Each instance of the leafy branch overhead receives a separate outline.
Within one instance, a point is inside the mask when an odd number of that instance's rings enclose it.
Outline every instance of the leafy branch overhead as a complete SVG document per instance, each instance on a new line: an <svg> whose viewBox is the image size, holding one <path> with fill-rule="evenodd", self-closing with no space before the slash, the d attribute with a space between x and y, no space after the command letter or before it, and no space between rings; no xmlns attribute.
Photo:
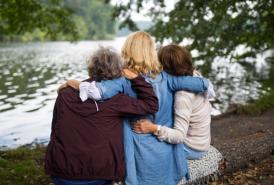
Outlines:
<svg viewBox="0 0 274 185"><path fill-rule="evenodd" d="M71 35L71 39L75 39L78 37L76 27L71 16L72 14L71 10L63 6L59 0L38 1L36 0L23 0L25 1L17 0L11 0L7 1L5 0L1 0L0 3L1 8L0 17L0 35L18 35L22 34L26 32L32 32L37 28L45 32L53 39L60 33L67 34Z"/></svg>
<svg viewBox="0 0 274 185"><path fill-rule="evenodd" d="M132 11L138 12L150 3L154 4L147 13L155 23L149 31L155 36L157 40L162 42L165 39L171 39L172 42L179 43L186 38L191 41L188 47L192 50L197 50L200 56L196 59L201 59L208 63L212 62L214 56L228 56L239 61L243 61L249 57L253 57L258 53L274 48L274 0L251 0L247 1L239 0L212 0L208 1L200 0L178 0L173 10L166 12L164 8L165 4L164 0L136 0L131 1L127 4L117 4L115 11L114 16L126 17L125 21L121 25L135 28L131 19ZM244 53L236 54L233 52L240 44L246 48Z"/></svg>
<svg viewBox="0 0 274 185"><path fill-rule="evenodd" d="M60 40L73 40L108 39L114 37L116 30L116 22L112 20L111 13L112 5L103 4L105 3L100 0L85 1L65 0L8 0L10 1L0 0L0 5L1 9L0 16L0 41L27 41Z"/></svg>

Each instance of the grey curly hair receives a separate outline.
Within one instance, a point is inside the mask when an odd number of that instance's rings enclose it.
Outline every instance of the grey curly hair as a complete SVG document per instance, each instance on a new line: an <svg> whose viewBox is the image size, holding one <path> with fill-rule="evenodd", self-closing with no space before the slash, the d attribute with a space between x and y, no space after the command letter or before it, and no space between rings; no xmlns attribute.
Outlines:
<svg viewBox="0 0 274 185"><path fill-rule="evenodd" d="M96 81L106 80L110 80L116 78L121 77L122 73L123 63L121 58L112 48L108 48L100 47L87 61L89 76L96 79Z"/></svg>

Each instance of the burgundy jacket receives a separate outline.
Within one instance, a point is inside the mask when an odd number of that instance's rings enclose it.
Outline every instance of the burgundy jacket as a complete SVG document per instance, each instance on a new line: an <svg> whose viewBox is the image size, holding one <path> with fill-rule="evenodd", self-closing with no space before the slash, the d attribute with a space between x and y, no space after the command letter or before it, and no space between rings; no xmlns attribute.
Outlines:
<svg viewBox="0 0 274 185"><path fill-rule="evenodd" d="M125 173L125 166L123 144L123 118L136 115L145 115L157 112L158 108L158 100L154 93L152 86L145 81L143 77L139 76L132 80L132 86L136 91L138 95L138 99L133 98L123 94L119 94L108 100L103 102L97 101L97 106L93 100L88 100L82 103L78 91L71 88L67 88L61 91L57 98L55 105L53 114L51 138L47 148L45 163L45 167L46 173L52 176L58 176L62 178L73 179L90 179L123 180Z"/></svg>

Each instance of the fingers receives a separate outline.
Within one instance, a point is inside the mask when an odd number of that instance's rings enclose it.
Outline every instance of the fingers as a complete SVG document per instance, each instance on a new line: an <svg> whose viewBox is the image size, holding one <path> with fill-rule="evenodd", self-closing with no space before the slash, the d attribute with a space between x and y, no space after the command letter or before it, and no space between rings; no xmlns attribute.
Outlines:
<svg viewBox="0 0 274 185"><path fill-rule="evenodd" d="M150 120L144 119L140 119L136 121L135 124L139 124L140 125L145 123L149 121Z"/></svg>
<svg viewBox="0 0 274 185"><path fill-rule="evenodd" d="M128 69L123 69L122 73L123 75L124 76L128 79L133 79L137 77L138 75L134 72Z"/></svg>
<svg viewBox="0 0 274 185"><path fill-rule="evenodd" d="M58 89L57 90L58 95L62 89L68 86L67 85L66 83L61 85L60 85Z"/></svg>
<svg viewBox="0 0 274 185"><path fill-rule="evenodd" d="M139 129L132 129L135 133L140 134L145 134L145 132L144 132Z"/></svg>
<svg viewBox="0 0 274 185"><path fill-rule="evenodd" d="M136 123L132 126L132 130L136 133L140 134L144 133L142 127L142 125L141 124L137 122L138 123Z"/></svg>
<svg viewBox="0 0 274 185"><path fill-rule="evenodd" d="M131 79L130 76L129 70L127 69L123 69L122 73L124 77L128 78L126 79Z"/></svg>
<svg viewBox="0 0 274 185"><path fill-rule="evenodd" d="M125 67L122 71L123 74L126 74L129 70L126 68Z"/></svg>
<svg viewBox="0 0 274 185"><path fill-rule="evenodd" d="M130 70L126 69L123 69L122 71L122 75L126 77L127 77L128 71Z"/></svg>
<svg viewBox="0 0 274 185"><path fill-rule="evenodd" d="M150 133L154 132L151 130L154 129L155 126L154 125L150 120L145 119L141 119L139 120L138 120L134 123L132 125L132 130L136 133L141 134L139 133L144 134Z"/></svg>

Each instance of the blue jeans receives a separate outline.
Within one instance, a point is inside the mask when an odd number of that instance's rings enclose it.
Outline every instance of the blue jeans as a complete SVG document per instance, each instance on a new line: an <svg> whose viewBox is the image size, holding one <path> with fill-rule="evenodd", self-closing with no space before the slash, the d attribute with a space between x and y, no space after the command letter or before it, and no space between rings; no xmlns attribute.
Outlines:
<svg viewBox="0 0 274 185"><path fill-rule="evenodd" d="M58 177L52 177L52 179L55 185L104 185L112 182L113 181L105 180L79 180L65 179Z"/></svg>
<svg viewBox="0 0 274 185"><path fill-rule="evenodd" d="M201 151L199 151L192 149L184 144L184 149L186 156L187 159L190 160L196 160L201 159L205 154L206 156L207 152Z"/></svg>

